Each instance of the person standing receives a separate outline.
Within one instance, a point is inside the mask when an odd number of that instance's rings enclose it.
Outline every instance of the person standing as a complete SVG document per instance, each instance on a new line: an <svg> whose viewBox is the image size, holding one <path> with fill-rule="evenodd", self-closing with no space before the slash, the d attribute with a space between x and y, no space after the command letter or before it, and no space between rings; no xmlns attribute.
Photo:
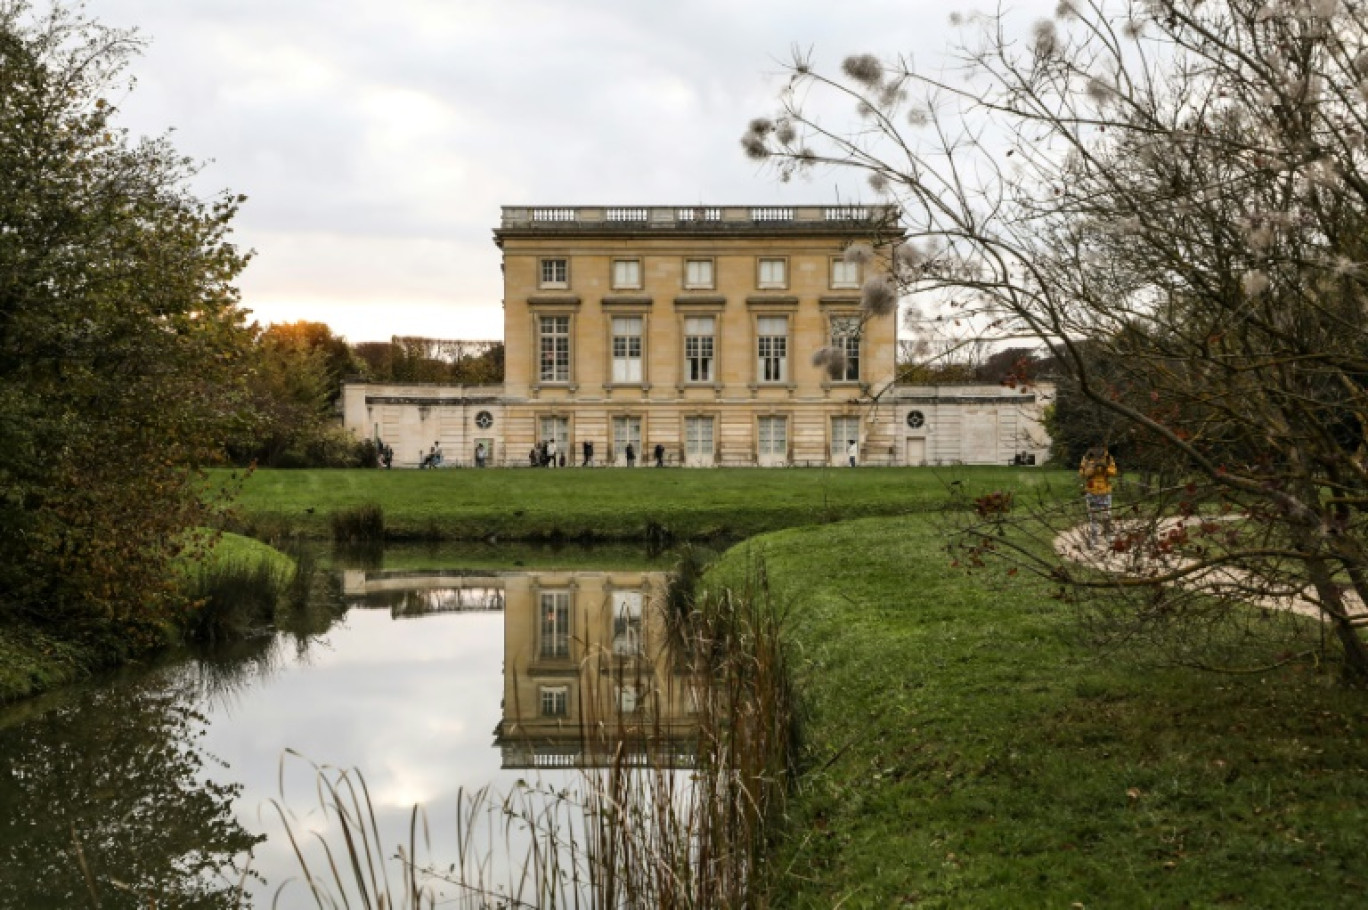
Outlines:
<svg viewBox="0 0 1368 910"><path fill-rule="evenodd" d="M587 440L582 443L583 462L582 466L587 467L592 465L593 453L593 445L591 441Z"/></svg>
<svg viewBox="0 0 1368 910"><path fill-rule="evenodd" d="M849 467L856 467L859 451L858 445L856 440L848 440L847 452Z"/></svg>
<svg viewBox="0 0 1368 910"><path fill-rule="evenodd" d="M1082 482L1089 522L1088 547L1096 547L1100 536L1110 539L1112 535L1111 513L1113 485L1112 480L1118 473L1115 461L1104 446L1093 446L1085 454L1080 464L1079 475Z"/></svg>
<svg viewBox="0 0 1368 910"><path fill-rule="evenodd" d="M555 440L551 439L546 442L546 452L548 459L547 465L553 468L557 466L557 446Z"/></svg>
<svg viewBox="0 0 1368 910"><path fill-rule="evenodd" d="M629 468L634 468L636 456L635 450L632 444L628 443L625 450L625 456L628 469Z"/></svg>
<svg viewBox="0 0 1368 910"><path fill-rule="evenodd" d="M665 447L658 442L654 447L653 453L656 467L660 468L664 466Z"/></svg>
<svg viewBox="0 0 1368 910"><path fill-rule="evenodd" d="M477 468L482 468L485 466L486 456L485 448L483 442L477 444L477 447L475 451L475 462Z"/></svg>

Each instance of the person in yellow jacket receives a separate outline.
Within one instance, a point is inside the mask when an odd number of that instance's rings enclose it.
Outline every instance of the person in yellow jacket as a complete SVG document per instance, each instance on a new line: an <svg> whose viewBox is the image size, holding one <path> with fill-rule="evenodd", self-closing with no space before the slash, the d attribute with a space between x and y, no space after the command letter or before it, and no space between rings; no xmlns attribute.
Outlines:
<svg viewBox="0 0 1368 910"><path fill-rule="evenodd" d="M1104 446L1094 446L1085 453L1079 468L1079 475L1083 485L1089 521L1089 545L1094 547L1098 544L1099 533L1109 539L1112 535L1111 512L1113 484L1112 480L1118 473L1115 461Z"/></svg>

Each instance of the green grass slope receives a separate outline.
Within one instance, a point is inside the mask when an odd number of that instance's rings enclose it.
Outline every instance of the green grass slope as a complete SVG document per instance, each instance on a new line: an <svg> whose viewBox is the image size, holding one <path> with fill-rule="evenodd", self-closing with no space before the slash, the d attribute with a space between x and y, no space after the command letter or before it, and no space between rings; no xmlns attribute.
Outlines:
<svg viewBox="0 0 1368 910"><path fill-rule="evenodd" d="M770 867L775 907L1359 907L1368 903L1368 703L1363 692L1345 690L1303 663L1265 674L1221 675L1146 665L1142 654L1094 654L1073 636L1068 609L1026 580L959 573L941 549L945 532L931 516L908 516L786 531L764 536L731 551L712 577L725 578L762 553L772 584L789 605L786 626L796 686L804 706L804 771ZM1270 655L1250 654L1251 666Z"/></svg>
<svg viewBox="0 0 1368 910"><path fill-rule="evenodd" d="M1023 492L1070 479L1070 475L1036 468L971 468L749 469L447 469L432 471L337 470L257 470L247 478L236 501L239 526L252 535L269 538L288 532L322 539L331 536L330 519L334 513L373 503L383 508L387 536L391 539L540 539L589 537L613 540L643 540L653 526L683 540L720 536L738 538L779 528L872 515L891 515L940 509L954 493L962 500L1001 487Z"/></svg>

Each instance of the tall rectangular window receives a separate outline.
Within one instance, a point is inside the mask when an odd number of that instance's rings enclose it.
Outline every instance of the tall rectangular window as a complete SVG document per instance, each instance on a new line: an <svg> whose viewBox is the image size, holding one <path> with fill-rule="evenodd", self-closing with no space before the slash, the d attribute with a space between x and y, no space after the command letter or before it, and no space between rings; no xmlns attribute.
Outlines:
<svg viewBox="0 0 1368 910"><path fill-rule="evenodd" d="M759 382L784 382L787 378L787 316L762 316L757 319L757 376Z"/></svg>
<svg viewBox="0 0 1368 910"><path fill-rule="evenodd" d="M543 288L568 288L568 260L563 258L548 258L540 260L540 276L539 285Z"/></svg>
<svg viewBox="0 0 1368 910"><path fill-rule="evenodd" d="M612 288L617 289L639 289L641 285L641 261L636 259L616 260L612 262Z"/></svg>
<svg viewBox="0 0 1368 910"><path fill-rule="evenodd" d="M685 417L686 456L711 456L714 451L713 417Z"/></svg>
<svg viewBox="0 0 1368 910"><path fill-rule="evenodd" d="M539 693L540 697L540 712L542 716L553 717L564 717L568 715L568 686L556 686L554 687L540 687Z"/></svg>
<svg viewBox="0 0 1368 910"><path fill-rule="evenodd" d="M637 657L643 655L643 600L641 592L620 591L612 593L613 621L613 655L621 657Z"/></svg>
<svg viewBox="0 0 1368 910"><path fill-rule="evenodd" d="M570 377L570 316L542 316L539 320L540 362L539 379L543 382L568 382Z"/></svg>
<svg viewBox="0 0 1368 910"><path fill-rule="evenodd" d="M557 455L566 455L568 459L573 456L568 451L568 418L556 416L542 416L540 420L540 427L539 442L555 442Z"/></svg>
<svg viewBox="0 0 1368 910"><path fill-rule="evenodd" d="M859 418L855 416L833 416L831 420L832 429L831 444L831 453L834 460L841 462L846 458L847 447L851 441L859 442Z"/></svg>
<svg viewBox="0 0 1368 910"><path fill-rule="evenodd" d="M831 288L836 289L842 289L859 288L861 284L860 279L860 264L855 262L848 262L841 258L833 258L831 265Z"/></svg>
<svg viewBox="0 0 1368 910"><path fill-rule="evenodd" d="M714 285L714 264L712 259L690 259L685 261L684 276L684 289L712 289Z"/></svg>
<svg viewBox="0 0 1368 910"><path fill-rule="evenodd" d="M612 378L614 383L640 383L642 379L642 340L643 319L639 317L612 317Z"/></svg>
<svg viewBox="0 0 1368 910"><path fill-rule="evenodd" d="M786 456L788 447L787 432L787 418L782 416L761 416L758 420L758 455L763 456Z"/></svg>
<svg viewBox="0 0 1368 910"><path fill-rule="evenodd" d="M713 316L685 317L685 345L686 379L692 383L714 382L715 320Z"/></svg>
<svg viewBox="0 0 1368 910"><path fill-rule="evenodd" d="M844 354L844 364L838 375L831 377L839 381L858 382L860 375L860 343L861 325L859 317L851 316L842 316L831 318L831 345Z"/></svg>
<svg viewBox="0 0 1368 910"><path fill-rule="evenodd" d="M540 656L544 658L568 658L570 654L570 646L569 609L570 595L568 591L542 591L540 595Z"/></svg>
<svg viewBox="0 0 1368 910"><path fill-rule="evenodd" d="M612 418L613 442L612 456L617 464L625 464L627 447L631 444L633 453L636 458L642 458L641 445L641 417L625 416L616 416Z"/></svg>
<svg viewBox="0 0 1368 910"><path fill-rule="evenodd" d="M770 288L787 288L787 260L780 258L761 258L758 262L758 287L763 289Z"/></svg>

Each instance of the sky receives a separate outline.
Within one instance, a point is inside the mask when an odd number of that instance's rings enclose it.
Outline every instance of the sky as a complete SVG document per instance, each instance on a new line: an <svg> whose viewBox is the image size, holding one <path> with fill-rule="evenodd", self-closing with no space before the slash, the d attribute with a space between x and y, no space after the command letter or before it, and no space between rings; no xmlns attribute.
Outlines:
<svg viewBox="0 0 1368 910"><path fill-rule="evenodd" d="M244 305L259 322L323 321L353 343L409 334L451 339L496 339L502 336L500 255L491 238L503 205L789 204L876 201L858 174L830 170L786 184L742 153L739 140L750 118L774 113L793 47L811 51L819 68L833 73L850 53L908 54L920 65L934 65L960 33L949 21L952 8L932 0L239 0L88 0L87 13L108 26L136 28L149 45L131 67L137 86L117 101L123 124L136 134L170 133L178 151L204 163L195 187L203 195L226 189L249 197L235 223L236 242L256 255L239 280ZM854 113L834 112L835 121L854 122Z"/></svg>

